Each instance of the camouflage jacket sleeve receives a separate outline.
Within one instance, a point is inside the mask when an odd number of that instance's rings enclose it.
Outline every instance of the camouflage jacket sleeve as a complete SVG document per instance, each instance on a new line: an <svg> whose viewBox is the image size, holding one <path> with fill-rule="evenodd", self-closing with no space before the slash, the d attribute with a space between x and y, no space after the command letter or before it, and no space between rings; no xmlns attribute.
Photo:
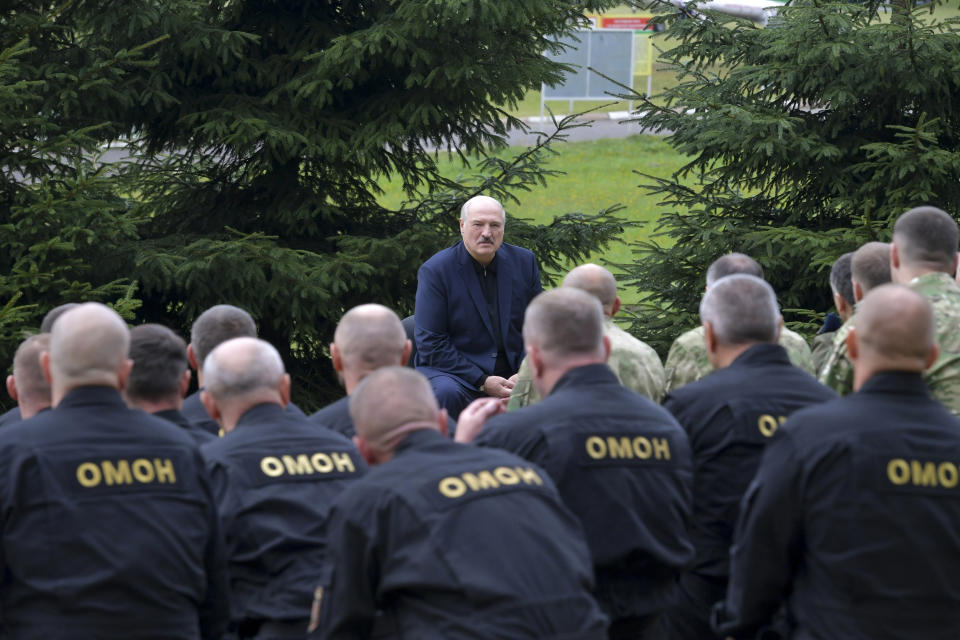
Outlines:
<svg viewBox="0 0 960 640"><path fill-rule="evenodd" d="M708 359L704 342L704 336L702 326L680 335L671 346L665 363L666 393L699 379L711 372L713 368Z"/></svg>
<svg viewBox="0 0 960 640"><path fill-rule="evenodd" d="M524 357L518 370L516 383L511 392L510 398L507 409L509 411L525 407L534 404L540 400L539 394L533 385L531 372L528 357Z"/></svg>
<svg viewBox="0 0 960 640"><path fill-rule="evenodd" d="M805 339L799 334L784 327L781 333L779 344L785 348L792 363L796 366L806 371L812 375L816 375L816 369L810 348Z"/></svg>
<svg viewBox="0 0 960 640"><path fill-rule="evenodd" d="M909 286L927 299L933 307L939 353L935 362L924 372L924 378L933 396L955 415L960 416L960 289L954 279L947 274L937 272L925 274L914 279Z"/></svg>
<svg viewBox="0 0 960 640"><path fill-rule="evenodd" d="M853 391L853 368L847 354L846 337L853 326L853 318L851 318L835 333L831 348L819 373L818 380L841 395L847 395Z"/></svg>
<svg viewBox="0 0 960 640"><path fill-rule="evenodd" d="M611 342L611 350L608 364L623 385L649 398L659 404L665 394L665 375L664 368L656 351L648 345L615 326L608 326L606 333Z"/></svg>
<svg viewBox="0 0 960 640"><path fill-rule="evenodd" d="M815 335L812 341L811 352L815 368L815 376L821 371L831 350L836 331L832 331Z"/></svg>

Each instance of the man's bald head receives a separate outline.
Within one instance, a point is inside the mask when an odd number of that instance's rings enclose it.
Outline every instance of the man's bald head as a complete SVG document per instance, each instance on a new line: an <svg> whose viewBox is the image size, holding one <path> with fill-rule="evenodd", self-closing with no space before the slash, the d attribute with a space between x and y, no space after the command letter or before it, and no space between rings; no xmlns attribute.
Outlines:
<svg viewBox="0 0 960 640"><path fill-rule="evenodd" d="M855 368L867 368L874 372L886 370L923 372L930 363L931 353L935 353L935 321L931 305L923 296L902 285L886 284L873 289L858 305L856 326L853 331L851 357Z"/></svg>
<svg viewBox="0 0 960 640"><path fill-rule="evenodd" d="M729 253L719 258L712 263L708 269L706 276L706 284L709 289L715 282L726 276L736 274L744 274L754 276L761 279L765 278L762 266L755 260L749 256L741 253Z"/></svg>
<svg viewBox="0 0 960 640"><path fill-rule="evenodd" d="M15 354L13 365L12 384L8 378L8 391L17 401L24 419L31 417L40 409L50 407L52 394L50 384L45 378L41 364L41 354L48 351L50 347L50 334L42 333L27 338L18 348Z"/></svg>
<svg viewBox="0 0 960 640"><path fill-rule="evenodd" d="M285 375L283 362L277 350L267 342L254 338L242 337L225 341L216 347L207 357L202 368L205 381L205 391L219 401L255 394L262 391L276 391Z"/></svg>
<svg viewBox="0 0 960 640"><path fill-rule="evenodd" d="M588 263L572 269L563 279L562 286L574 288L587 292L597 298L601 303L604 314L609 317L613 314L615 304L617 300L617 283L612 273L603 267Z"/></svg>
<svg viewBox="0 0 960 640"><path fill-rule="evenodd" d="M399 366L391 366L378 369L363 379L349 398L349 409L362 449L368 448L380 457L389 457L402 439L412 431L423 429L439 429L438 406L429 382L424 376L415 370Z"/></svg>
<svg viewBox="0 0 960 640"><path fill-rule="evenodd" d="M58 390L65 391L78 386L94 385L120 387L124 384L130 367L128 353L130 337L127 325L115 311L99 303L83 303L71 309L58 318L52 329L49 354L50 372L55 397Z"/></svg>
<svg viewBox="0 0 960 640"><path fill-rule="evenodd" d="M851 263L851 279L855 287L855 296L862 299L868 292L877 287L891 282L890 255L890 244L881 242L869 242L862 246L854 253Z"/></svg>
<svg viewBox="0 0 960 640"><path fill-rule="evenodd" d="M345 313L338 324L334 336L334 342L342 360L344 367L369 371L385 366L403 364L403 356L407 340L406 333L398 316L387 307L377 304L365 304L353 308Z"/></svg>
<svg viewBox="0 0 960 640"><path fill-rule="evenodd" d="M742 274L736 274L722 278L710 286L701 301L700 308L701 321L705 324L709 323L718 342L724 345L746 345L756 343L776 343L779 335L780 315L776 297L771 286L759 277Z"/></svg>
<svg viewBox="0 0 960 640"><path fill-rule="evenodd" d="M65 303L50 310L43 318L40 329L42 334L43 333L49 334L50 333L55 322L60 316L79 305L78 303Z"/></svg>
<svg viewBox="0 0 960 640"><path fill-rule="evenodd" d="M211 307L202 313L194 322L191 329L190 343L196 362L197 368L203 369L205 359L217 346L226 341L234 338L245 337L255 338L257 334L256 325L249 313L235 306L223 304Z"/></svg>
<svg viewBox="0 0 960 640"><path fill-rule="evenodd" d="M603 315L599 300L591 294L572 287L562 287L538 295L528 306L525 313L523 329L524 343L536 349L545 359L547 364L558 364L575 358L594 357L601 362L605 360Z"/></svg>

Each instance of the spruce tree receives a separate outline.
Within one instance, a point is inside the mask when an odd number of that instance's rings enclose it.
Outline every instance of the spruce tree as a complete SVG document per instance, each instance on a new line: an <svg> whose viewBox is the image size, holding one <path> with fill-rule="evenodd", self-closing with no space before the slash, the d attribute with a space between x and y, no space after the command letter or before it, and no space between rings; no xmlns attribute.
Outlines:
<svg viewBox="0 0 960 640"><path fill-rule="evenodd" d="M889 240L894 218L911 207L929 203L960 215L960 20L940 17L935 4L917 8L901 0L890 10L883 4L793 0L764 28L747 21L691 7L680 12L670 6L664 18L670 37L660 58L677 72L678 83L640 107L639 121L645 126L666 129L673 147L691 157L689 163L670 180L646 179L647 188L663 200L655 241L636 246L637 263L625 266L646 298L635 310L634 330L664 353L680 327L694 326L706 268L717 256L733 250L750 254L761 262L793 327L811 334L831 304L827 275L835 258L869 240Z"/></svg>

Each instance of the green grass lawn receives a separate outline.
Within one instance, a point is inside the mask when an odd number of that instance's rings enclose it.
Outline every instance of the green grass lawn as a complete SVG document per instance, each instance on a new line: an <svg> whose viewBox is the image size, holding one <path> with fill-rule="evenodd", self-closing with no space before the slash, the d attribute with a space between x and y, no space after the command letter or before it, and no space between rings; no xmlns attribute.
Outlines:
<svg viewBox="0 0 960 640"><path fill-rule="evenodd" d="M633 258L628 243L649 237L659 213L656 200L639 187L644 178L636 174L634 170L666 178L683 165L685 157L675 152L660 136L634 136L623 139L562 143L556 146L557 155L549 162L548 167L565 173L549 180L547 186L518 194L520 205L507 206L510 214L543 223L551 222L555 216L572 212L592 213L618 202L626 207L619 216L642 224L626 230L620 242L615 243L606 251L593 257L594 261L629 262ZM406 199L398 184L387 182L382 185L385 191L380 200L386 207L397 207ZM443 175L453 178L460 174L469 175L471 169L465 169L459 159L445 157L440 164ZM512 149L502 152L504 156L513 156L522 149ZM634 302L637 295L626 292L625 302ZM505 236L509 242L509 225Z"/></svg>

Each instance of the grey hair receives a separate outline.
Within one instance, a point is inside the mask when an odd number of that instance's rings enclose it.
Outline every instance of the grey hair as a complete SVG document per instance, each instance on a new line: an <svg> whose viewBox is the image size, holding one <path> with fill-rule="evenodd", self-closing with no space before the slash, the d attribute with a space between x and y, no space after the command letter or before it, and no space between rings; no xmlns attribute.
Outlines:
<svg viewBox="0 0 960 640"><path fill-rule="evenodd" d="M523 335L525 342L537 346L549 357L559 359L591 354L601 355L603 350L604 318L600 301L591 294L573 287L562 287L538 295L527 307L524 318Z"/></svg>
<svg viewBox="0 0 960 640"><path fill-rule="evenodd" d="M500 209L504 222L506 215L503 205L497 200L489 196L482 195L478 195L469 199L462 205L460 213L460 220L465 221L469 214L469 208L474 202L487 200L486 201L493 201Z"/></svg>
<svg viewBox="0 0 960 640"><path fill-rule="evenodd" d="M221 304L212 307L204 311L194 322L191 329L191 342L198 365L202 369L206 358L218 345L228 340L239 337L257 337L256 323L247 311L231 305Z"/></svg>
<svg viewBox="0 0 960 640"><path fill-rule="evenodd" d="M849 304L853 306L855 302L853 291L852 274L852 266L853 252L849 252L842 255L836 260L831 269L829 280L832 291L840 296Z"/></svg>
<svg viewBox="0 0 960 640"><path fill-rule="evenodd" d="M748 255L741 253L729 253L719 258L713 262L707 270L706 279L706 284L709 288L713 283L726 276L736 274L745 274L754 276L762 279L764 276L763 268L758 262Z"/></svg>
<svg viewBox="0 0 960 640"><path fill-rule="evenodd" d="M778 335L780 314L775 294L771 286L765 281L753 275L735 274L721 278L710 286L700 303L700 315L703 322L709 322L719 342L728 345L738 345L759 342L776 343Z"/></svg>
<svg viewBox="0 0 960 640"><path fill-rule="evenodd" d="M232 339L222 343L209 354L203 365L204 389L216 398L223 398L241 396L259 389L277 389L285 373L283 362L278 352L270 343L254 338L242 337Z"/></svg>

